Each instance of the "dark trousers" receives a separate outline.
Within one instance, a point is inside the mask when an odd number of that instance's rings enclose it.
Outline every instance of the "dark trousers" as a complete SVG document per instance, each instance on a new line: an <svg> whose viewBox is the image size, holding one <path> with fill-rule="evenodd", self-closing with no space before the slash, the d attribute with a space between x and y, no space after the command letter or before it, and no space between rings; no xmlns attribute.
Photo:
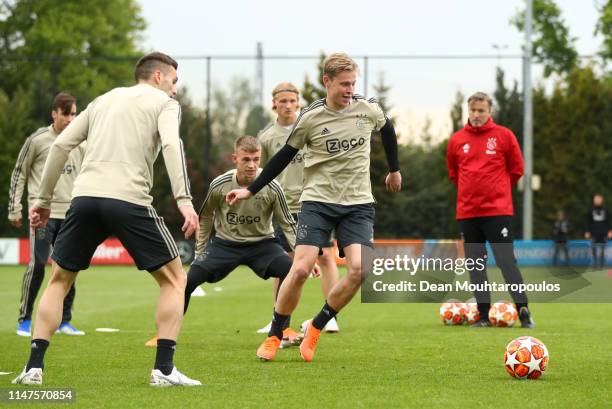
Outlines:
<svg viewBox="0 0 612 409"><path fill-rule="evenodd" d="M564 254L565 266L569 266L570 264L570 260L568 247L568 243L566 242L554 242L553 255L553 266L555 266L559 264L559 256L561 252Z"/></svg>
<svg viewBox="0 0 612 409"><path fill-rule="evenodd" d="M44 278L46 264L49 258L51 248L55 242L58 233L63 223L63 219L49 219L47 226L41 229L36 229L30 232L30 260L22 280L21 297L18 321L31 320L34 303ZM63 307L62 322L67 322L71 320L72 316L72 308L75 296L75 287L73 283L64 300Z"/></svg>
<svg viewBox="0 0 612 409"><path fill-rule="evenodd" d="M605 264L605 256L606 242L605 237L601 238L595 238L592 242L593 268L604 268Z"/></svg>
<svg viewBox="0 0 612 409"><path fill-rule="evenodd" d="M513 249L512 216L491 216L459 220L460 229L463 238L466 258L475 260L487 258L486 241L490 243L497 265L500 269L507 284L523 284L523 279L515 258ZM488 317L491 300L490 291L478 291L474 293L477 302L481 317ZM473 268L470 272L470 279L473 284L482 284L488 281L487 276L486 263L484 269ZM519 309L523 306L527 306L528 301L525 293L511 291L510 294Z"/></svg>

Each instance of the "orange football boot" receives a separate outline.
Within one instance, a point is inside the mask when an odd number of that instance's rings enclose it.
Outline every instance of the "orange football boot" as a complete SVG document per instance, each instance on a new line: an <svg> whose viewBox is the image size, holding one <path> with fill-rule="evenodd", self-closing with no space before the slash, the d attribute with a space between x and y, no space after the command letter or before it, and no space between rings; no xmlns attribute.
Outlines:
<svg viewBox="0 0 612 409"><path fill-rule="evenodd" d="M273 360L281 344L281 340L275 336L269 336L260 346L255 354L261 359L267 361Z"/></svg>
<svg viewBox="0 0 612 409"><path fill-rule="evenodd" d="M311 362L314 357L316 346L320 337L321 331L313 326L312 321L309 323L305 333L304 339L300 345L300 354L303 360L307 362Z"/></svg>

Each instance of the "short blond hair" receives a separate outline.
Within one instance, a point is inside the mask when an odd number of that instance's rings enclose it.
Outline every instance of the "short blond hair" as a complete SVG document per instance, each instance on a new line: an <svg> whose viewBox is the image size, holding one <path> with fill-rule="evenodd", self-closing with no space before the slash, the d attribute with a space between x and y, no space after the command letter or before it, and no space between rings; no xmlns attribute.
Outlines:
<svg viewBox="0 0 612 409"><path fill-rule="evenodd" d="M238 137L234 143L234 153L239 153L237 151L241 149L249 153L253 153L261 150L261 148L259 140L253 136L246 135L244 136Z"/></svg>
<svg viewBox="0 0 612 409"><path fill-rule="evenodd" d="M276 103L276 96L280 93L284 92L288 92L295 93L298 100L298 107L299 105L299 99L300 93L296 86L290 82L282 82L276 85L272 91L272 98L273 96L272 104L272 108L275 112L277 108Z"/></svg>
<svg viewBox="0 0 612 409"><path fill-rule="evenodd" d="M338 74L342 72L348 72L353 71L358 73L359 69L358 64L350 57L345 53L333 53L326 57L323 63L323 73L332 79Z"/></svg>
<svg viewBox="0 0 612 409"><path fill-rule="evenodd" d="M299 91L295 85L290 82L282 82L278 84L277 84L272 91L272 96L273 98L278 94L282 92L291 92L297 94L299 97Z"/></svg>
<svg viewBox="0 0 612 409"><path fill-rule="evenodd" d="M476 92L469 97L467 101L468 105L472 103L470 102L477 101L485 101L489 104L489 108L492 108L493 104L491 97L487 94L483 92Z"/></svg>

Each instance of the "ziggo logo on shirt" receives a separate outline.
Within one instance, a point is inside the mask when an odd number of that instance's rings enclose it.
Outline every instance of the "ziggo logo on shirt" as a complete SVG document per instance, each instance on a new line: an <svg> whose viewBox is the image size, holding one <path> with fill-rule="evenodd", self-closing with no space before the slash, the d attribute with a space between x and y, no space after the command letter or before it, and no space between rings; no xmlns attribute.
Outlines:
<svg viewBox="0 0 612 409"><path fill-rule="evenodd" d="M366 137L361 137L355 138L341 140L337 139L330 139L326 141L326 148L329 154L337 153L343 151L345 152L355 148L363 145L366 141Z"/></svg>
<svg viewBox="0 0 612 409"><path fill-rule="evenodd" d="M250 224L257 223L261 221L261 217L259 216L247 216L239 215L236 213L231 212L227 213L226 219L228 223L233 225L244 224Z"/></svg>

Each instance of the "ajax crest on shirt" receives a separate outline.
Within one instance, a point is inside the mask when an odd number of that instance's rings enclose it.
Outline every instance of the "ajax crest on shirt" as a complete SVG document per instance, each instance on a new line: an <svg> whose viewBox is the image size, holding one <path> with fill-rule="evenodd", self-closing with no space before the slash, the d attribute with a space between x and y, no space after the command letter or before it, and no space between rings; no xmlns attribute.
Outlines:
<svg viewBox="0 0 612 409"><path fill-rule="evenodd" d="M489 154L496 154L496 146L497 148L496 142L496 138L488 138L488 140L486 146L486 153Z"/></svg>

